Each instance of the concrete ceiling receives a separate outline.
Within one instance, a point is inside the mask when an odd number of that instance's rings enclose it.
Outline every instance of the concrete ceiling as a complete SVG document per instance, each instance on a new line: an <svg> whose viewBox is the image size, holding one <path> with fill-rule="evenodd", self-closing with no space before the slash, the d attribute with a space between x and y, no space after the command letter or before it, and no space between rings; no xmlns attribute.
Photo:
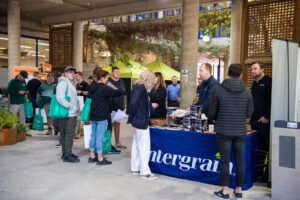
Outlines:
<svg viewBox="0 0 300 200"><path fill-rule="evenodd" d="M136 13L163 9L180 7L182 3L182 0L20 0L21 6L21 16L22 20L26 20L33 21L44 24L53 24L70 22L76 20L84 20L101 17L118 15ZM0 16L6 17L7 13L7 0L0 0ZM217 1L215 0L200 0L199 3Z"/></svg>

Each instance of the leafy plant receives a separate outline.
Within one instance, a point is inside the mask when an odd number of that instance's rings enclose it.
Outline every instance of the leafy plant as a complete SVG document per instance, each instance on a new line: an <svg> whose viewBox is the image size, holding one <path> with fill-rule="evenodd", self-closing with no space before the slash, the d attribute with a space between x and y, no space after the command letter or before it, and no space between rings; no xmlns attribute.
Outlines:
<svg viewBox="0 0 300 200"><path fill-rule="evenodd" d="M16 123L17 125L18 120L17 116L14 115L8 111L2 108L0 108L0 129L7 129L16 127Z"/></svg>
<svg viewBox="0 0 300 200"><path fill-rule="evenodd" d="M17 133L21 134L27 132L29 130L27 126L26 125L26 124L21 123L17 123L16 127L17 129Z"/></svg>

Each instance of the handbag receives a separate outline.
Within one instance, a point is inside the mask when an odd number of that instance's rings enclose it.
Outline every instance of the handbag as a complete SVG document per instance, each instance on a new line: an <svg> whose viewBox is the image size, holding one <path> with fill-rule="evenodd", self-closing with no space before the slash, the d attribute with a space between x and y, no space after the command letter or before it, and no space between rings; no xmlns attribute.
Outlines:
<svg viewBox="0 0 300 200"><path fill-rule="evenodd" d="M32 103L29 98L28 95L25 95L25 101L24 106L25 114L26 118L27 118L29 119L33 117L33 107Z"/></svg>
<svg viewBox="0 0 300 200"><path fill-rule="evenodd" d="M68 117L69 113L69 108L67 108L63 106L57 101L56 95L55 93L52 97L51 101L50 106L49 116L52 118L63 118ZM67 89L65 93L65 97L68 102L70 102L70 98L71 97L67 96L68 92L68 82L67 85Z"/></svg>
<svg viewBox="0 0 300 200"><path fill-rule="evenodd" d="M90 112L92 99L91 98L87 98L86 100L80 116L80 119L84 122L89 122L90 120Z"/></svg>
<svg viewBox="0 0 300 200"><path fill-rule="evenodd" d="M32 128L39 131L43 131L44 129L44 125L43 118L41 114L41 110L39 107L39 111L34 117Z"/></svg>

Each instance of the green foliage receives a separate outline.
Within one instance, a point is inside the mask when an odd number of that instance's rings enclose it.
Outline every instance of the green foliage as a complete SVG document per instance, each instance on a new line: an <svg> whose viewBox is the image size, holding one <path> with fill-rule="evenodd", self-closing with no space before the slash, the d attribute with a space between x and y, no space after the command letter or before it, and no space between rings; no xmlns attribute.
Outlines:
<svg viewBox="0 0 300 200"><path fill-rule="evenodd" d="M17 122L18 120L17 116L14 115L8 111L2 108L0 108L0 129L12 128L16 127Z"/></svg>
<svg viewBox="0 0 300 200"><path fill-rule="evenodd" d="M19 134L27 132L29 130L27 126L26 125L26 124L21 123L17 123L16 127L17 129L17 133L19 133Z"/></svg>
<svg viewBox="0 0 300 200"><path fill-rule="evenodd" d="M229 46L220 46L212 45L210 46L199 46L198 48L198 52L202 53L206 53L208 56L208 58L222 58L220 59L224 60L228 59L229 55Z"/></svg>
<svg viewBox="0 0 300 200"><path fill-rule="evenodd" d="M204 30L204 34L208 36L215 36L216 34L217 29L219 25L222 26L223 29L229 29L231 25L231 12L230 8L224 8L226 9L219 10L215 10L207 12L201 13L199 15L199 29L203 29Z"/></svg>

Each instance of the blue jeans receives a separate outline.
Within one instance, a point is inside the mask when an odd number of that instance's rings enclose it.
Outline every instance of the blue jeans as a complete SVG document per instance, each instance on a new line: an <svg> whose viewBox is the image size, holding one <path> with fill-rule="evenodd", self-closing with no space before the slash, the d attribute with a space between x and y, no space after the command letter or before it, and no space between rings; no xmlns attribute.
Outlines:
<svg viewBox="0 0 300 200"><path fill-rule="evenodd" d="M104 136L107 126L107 120L102 120L104 121L93 121L92 124L92 133L90 141L90 143L89 147L90 151L95 151L99 154L101 154L103 150L103 140Z"/></svg>

